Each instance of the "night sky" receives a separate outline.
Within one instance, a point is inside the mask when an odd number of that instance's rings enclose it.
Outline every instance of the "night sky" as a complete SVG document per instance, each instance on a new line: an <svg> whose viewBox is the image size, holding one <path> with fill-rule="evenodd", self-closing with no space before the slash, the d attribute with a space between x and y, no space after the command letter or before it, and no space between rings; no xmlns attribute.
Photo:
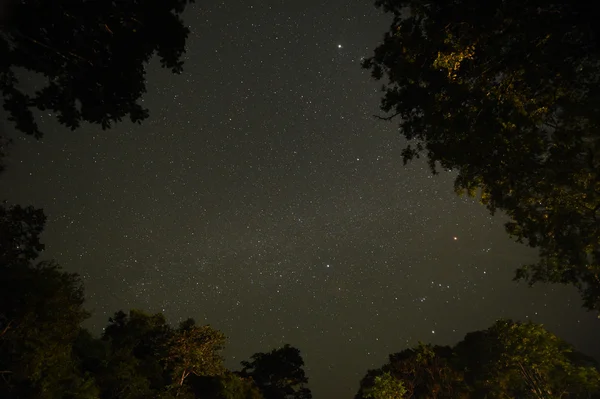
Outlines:
<svg viewBox="0 0 600 399"><path fill-rule="evenodd" d="M148 68L148 94L143 98L152 115L140 126L125 122L108 131L89 125L71 133L46 114L42 124L47 136L40 143L17 134L8 168L0 180L0 191L8 201L43 207L48 216L45 258L55 258L68 269L84 276L89 308L94 312L88 326L98 333L112 312L135 307L166 314L172 322L189 317L223 330L229 338L226 364L234 368L253 353L289 343L301 349L315 399L352 398L365 371L385 363L387 355L422 341L453 345L469 331L486 328L501 317L540 322L587 353L600 356L599 319L581 309L579 297L573 289L543 286L532 288L511 281L516 266L535 259L535 251L511 242L503 229L501 215L491 217L483 206L453 194L453 174L432 175L422 160L403 167L400 152L405 144L394 123L377 120L379 87L360 66L361 57L369 57L391 21L367 1L227 1L199 3L188 8L184 16L192 31L183 75L172 75L154 62Z"/></svg>

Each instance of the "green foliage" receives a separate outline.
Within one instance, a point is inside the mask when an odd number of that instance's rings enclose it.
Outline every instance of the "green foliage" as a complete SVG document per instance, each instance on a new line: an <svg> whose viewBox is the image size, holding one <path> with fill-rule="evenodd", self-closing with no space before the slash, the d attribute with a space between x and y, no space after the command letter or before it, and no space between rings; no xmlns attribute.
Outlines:
<svg viewBox="0 0 600 399"><path fill-rule="evenodd" d="M167 344L173 333L162 314L150 315L138 310L132 310L127 314L119 310L109 321L109 325L105 329L102 338L106 346L106 352L98 363L104 364L97 377L104 396L110 398L142 398L159 395L171 381L169 373L165 369L164 360Z"/></svg>
<svg viewBox="0 0 600 399"><path fill-rule="evenodd" d="M59 266L51 262L44 262L34 265L29 264L3 265L0 269L0 368L3 377L0 381L0 398L46 398L61 397L88 392L93 397L94 385L77 372L76 363L72 353L72 345L78 335L80 323L89 315L83 308L83 292L78 276L61 271Z"/></svg>
<svg viewBox="0 0 600 399"><path fill-rule="evenodd" d="M6 10L0 29L0 89L9 118L18 130L38 138L43 136L34 117L33 109L54 113L61 124L75 130L83 122L98 124L105 129L127 117L138 123L148 117L148 110L139 104L140 97L146 92L145 67L154 54L158 54L162 66L180 74L183 64L182 57L189 32L180 17L185 7L195 0L150 0L98 2L81 0L69 1L63 0L51 1L6 1ZM21 91L18 70L25 70L43 77L46 84L34 93ZM0 137L0 155L4 152L7 142Z"/></svg>
<svg viewBox="0 0 600 399"><path fill-rule="evenodd" d="M383 374L376 376L372 386L364 390L363 395L364 398L377 399L403 399L406 397L407 391L402 381L394 377L388 372L384 372Z"/></svg>
<svg viewBox="0 0 600 399"><path fill-rule="evenodd" d="M137 310L115 313L101 337L96 338L80 326L88 314L83 308L83 290L78 276L61 270L54 262L32 263L43 246L38 240L44 224L44 214L31 208L2 208L0 227L3 241L12 247L4 252L0 269L0 397L8 399L271 399L311 399L300 351L288 345L270 352L253 354L250 361L242 362L243 370L236 374L225 369L219 352L224 347L225 335L209 326L197 326L192 319L185 320L176 329L170 326L162 314L151 315ZM380 369L370 371L362 381L356 399L443 398L587 398L600 395L600 374L594 360L574 351L572 347L539 325L500 320L487 330L470 333L453 348L421 344L414 348L390 355L389 362Z"/></svg>
<svg viewBox="0 0 600 399"><path fill-rule="evenodd" d="M523 398L551 399L564 398L589 398L600 394L600 375L595 361L574 351L571 346L539 325L531 323L516 323L509 320L500 320L486 330L469 333L454 348L423 345L391 355L387 364L376 370L370 370L362 380L356 399L404 397L409 398L445 398L500 399Z"/></svg>
<svg viewBox="0 0 600 399"><path fill-rule="evenodd" d="M208 326L196 326L192 319L185 320L176 328L171 327L162 314L151 315L138 310L116 312L100 338L94 337L80 325L89 314L83 309L83 289L78 275L64 272L54 261L32 263L44 248L39 239L44 227L45 217L41 209L2 206L0 212L0 399L181 399L203 398L226 399L264 399L251 378L244 378L225 370L220 352L225 342L224 334ZM298 349L286 347L281 352L290 361L273 365L303 365ZM201 377L212 376L212 386L201 383ZM291 370L295 377L304 377L303 371ZM187 378L190 374L193 378L190 384Z"/></svg>
<svg viewBox="0 0 600 399"><path fill-rule="evenodd" d="M467 377L472 385L475 393L480 397L497 398L519 397L526 398L552 398L556 397L583 398L594 392L600 392L600 375L595 366L574 360L574 351L571 346L539 325L531 323L516 323L509 320L500 320L487 330L468 334L463 341L457 345L456 350L464 368L468 370Z"/></svg>
<svg viewBox="0 0 600 399"><path fill-rule="evenodd" d="M275 349L268 353L257 353L252 356L250 361L244 361L241 363L243 367L241 374L244 377L251 377L256 385L262 393L265 399L312 399L311 391L304 386L309 382L303 369L304 362L298 349L286 344L283 348Z"/></svg>
<svg viewBox="0 0 600 399"><path fill-rule="evenodd" d="M188 319L180 324L179 329L172 334L166 344L166 356L165 361L167 366L171 369L174 376L176 384L182 385L187 377L191 374L198 376L212 376L222 374L225 370L223 364L223 360L219 352L223 349L226 337L223 333L208 326L196 326L193 319Z"/></svg>
<svg viewBox="0 0 600 399"><path fill-rule="evenodd" d="M600 61L597 26L585 4L563 0L525 2L516 0L480 2L466 0L429 2L418 0L377 0L375 4L394 15L393 23L372 57L365 60L363 66L371 71L375 79L386 79L381 107L388 115L385 119L398 118L402 135L414 142L403 150L404 162L425 154L434 173L437 166L459 172L454 185L458 193L478 195L491 212L502 210L512 219L505 227L510 235L540 250L540 262L520 268L516 275L532 284L538 281L571 284L580 289L586 308L600 310L600 224L598 220L600 208Z"/></svg>
<svg viewBox="0 0 600 399"><path fill-rule="evenodd" d="M224 346L225 338L221 332L213 329L209 326L196 326L192 318L182 322L177 330L171 327L162 314L150 315L138 310L132 310L127 314L119 310L110 320L101 339L95 339L85 331L80 333L75 348L81 360L82 370L93 375L96 379L101 390L103 398L125 398L129 399L146 398L195 397L194 392L201 386L201 396L212 389L210 385L202 387L196 379L189 385L187 381L189 376L206 376L223 374L225 370L218 352Z"/></svg>
<svg viewBox="0 0 600 399"><path fill-rule="evenodd" d="M371 370L361 382L361 387L355 399L372 398L373 390L377 391L378 380L387 375L396 380L396 384L402 386L402 395L407 398L460 398L465 397L466 388L463 383L463 374L461 370L455 368L453 364L453 353L450 347L433 346L420 343L417 347L400 352L389 356L389 362L380 369L376 370ZM386 382L391 385L391 380L386 377Z"/></svg>
<svg viewBox="0 0 600 399"><path fill-rule="evenodd" d="M84 296L80 278L75 274L65 272L54 262L33 263L44 247L39 238L45 223L45 217L42 211L31 207L7 206L3 204L0 209L0 397L9 399L16 398L93 398L98 395L93 379L79 371L71 348L79 333L80 324L89 316L83 308Z"/></svg>

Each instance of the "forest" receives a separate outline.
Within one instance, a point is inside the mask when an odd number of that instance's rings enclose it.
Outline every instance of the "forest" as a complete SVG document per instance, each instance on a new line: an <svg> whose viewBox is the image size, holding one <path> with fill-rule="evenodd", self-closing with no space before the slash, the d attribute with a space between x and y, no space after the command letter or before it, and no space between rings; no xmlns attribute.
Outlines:
<svg viewBox="0 0 600 399"><path fill-rule="evenodd" d="M513 239L538 251L538 261L518 266L514 278L530 284L560 284L576 288L584 308L597 314L600 302L600 31L591 6L570 1L377 0L375 5L394 18L390 28L362 65L382 86L380 123L395 123L408 144L402 152L405 164L423 156L433 173L455 171L455 193L475 198L491 212L507 215L506 232ZM242 399L312 399L300 348L289 345L256 353L234 370L225 367L226 332L187 319L171 324L165 315L136 309L116 311L99 335L81 326L88 317L82 280L78 274L65 271L57 261L43 259L46 215L33 205L4 202L0 205L0 399L100 398L105 399L178 398ZM176 74L182 73L189 30L181 16L189 0L152 0L101 2L75 1L7 1L0 15L0 88L10 128L39 140L45 136L35 119L38 112L50 110L65 129L78 130L84 122L107 129L127 118L141 124L150 114L141 103L147 85L145 65L156 55L162 67ZM389 355L388 362L356 381L356 399L452 398L600 398L600 365L539 324L500 318L486 330L470 332L452 347L424 343ZM43 76L46 85L31 95L20 88L21 71ZM4 168L13 144L7 132L0 132L0 167Z"/></svg>
<svg viewBox="0 0 600 399"><path fill-rule="evenodd" d="M177 326L170 325L163 314L149 314L140 310L116 311L98 338L80 325L90 315L84 308L84 293L79 275L62 271L58 263L36 260L45 246L39 241L46 220L40 209L16 206L1 208L0 219L1 252L0 307L1 322L0 369L2 375L1 398L127 398L312 399L300 350L290 345L255 354L248 361L241 361L241 370L227 370L221 353L227 341L224 333L206 325L197 325L193 319L182 320ZM499 320L488 329L469 333L453 347L423 344L389 355L389 362L378 369L368 371L355 398L522 398L579 398L600 397L600 380L599 364L538 324Z"/></svg>

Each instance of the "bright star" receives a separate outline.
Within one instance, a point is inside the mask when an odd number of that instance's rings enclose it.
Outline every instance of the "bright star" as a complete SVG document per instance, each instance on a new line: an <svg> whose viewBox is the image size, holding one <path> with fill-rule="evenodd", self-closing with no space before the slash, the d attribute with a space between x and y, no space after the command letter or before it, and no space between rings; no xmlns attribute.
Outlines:
<svg viewBox="0 0 600 399"><path fill-rule="evenodd" d="M340 50L343 46L341 44L338 44L337 46Z"/></svg>

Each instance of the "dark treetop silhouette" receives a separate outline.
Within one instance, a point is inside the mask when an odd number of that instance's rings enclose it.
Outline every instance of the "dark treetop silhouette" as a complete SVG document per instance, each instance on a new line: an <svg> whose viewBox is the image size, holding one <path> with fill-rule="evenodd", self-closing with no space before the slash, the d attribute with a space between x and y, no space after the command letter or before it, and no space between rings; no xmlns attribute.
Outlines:
<svg viewBox="0 0 600 399"><path fill-rule="evenodd" d="M175 73L182 72L182 57L189 31L179 16L192 0L76 1L55 1L28 0L7 2L0 25L0 89L3 96L5 109L18 130L38 138L42 136L31 109L45 110L55 113L62 124L75 130L82 121L99 124L105 129L127 116L134 122L139 122L148 117L148 111L137 102L146 90L145 77L145 65L156 52L163 66ZM16 72L19 68L45 76L47 85L32 94L22 92Z"/></svg>
<svg viewBox="0 0 600 399"><path fill-rule="evenodd" d="M416 347L389 356L389 362L379 369L369 371L362 380L356 399L449 398L455 399L480 398L597 398L600 393L600 374L594 360L577 352L568 344L538 324L514 322L510 320L499 320L488 329L467 334L464 339L453 347L420 344Z"/></svg>
<svg viewBox="0 0 600 399"><path fill-rule="evenodd" d="M444 169L459 172L454 184L457 192L480 196L481 200L492 212L500 209L512 219L505 226L510 235L539 249L540 261L520 268L516 275L532 284L539 281L574 285L580 289L586 308L600 310L600 100L600 56L598 42L598 24L583 2L560 1L421 1L379 0L375 3L394 16L393 23L372 58L366 59L362 66L371 70L374 79L386 79L381 107L388 115L384 119L399 120L401 133L414 143L403 150L404 162L425 154L432 169L439 165Z"/></svg>
<svg viewBox="0 0 600 399"><path fill-rule="evenodd" d="M144 398L263 399L308 399L312 398L299 349L288 345L265 353L257 353L242 363L243 368L238 374L224 368L221 350L225 343L225 334L208 326L199 326L191 319L183 320L177 328L169 325L162 314L151 315L137 310L115 313L99 339L94 337L80 325L89 315L83 307L83 290L78 274L64 272L53 262L34 263L42 248L39 238L44 226L44 215L39 209L1 206L0 211L0 242L14 247L15 251L4 251L0 260L0 397L8 399L140 399ZM595 361L577 352L567 343L537 324L500 320L487 330L470 333L454 347L423 345L389 356L389 362L380 369L370 371L362 381L356 399L449 398L599 398L600 376Z"/></svg>
<svg viewBox="0 0 600 399"><path fill-rule="evenodd" d="M285 345L283 348L275 349L268 353L257 353L253 355L251 361L242 361L243 368L240 374L244 377L250 377L259 388L266 399L312 399L311 391L305 385L309 382L303 369L304 363L299 350L289 345Z"/></svg>
<svg viewBox="0 0 600 399"><path fill-rule="evenodd" d="M225 369L221 353L226 340L223 333L207 325L199 326L191 319L183 320L177 328L169 325L162 314L151 315L137 310L116 312L99 338L94 337L80 325L90 315L83 307L84 298L82 285L78 274L65 272L54 262L35 262L43 248L39 238L46 220L41 210L0 204L0 341L0 397L4 399L131 399L154 398L252 399L277 398L272 393L284 393L283 398L310 398L310 391L302 385L309 382L302 369L303 361L298 349L288 346L266 354L260 353L253 356L251 362L244 362L244 366L252 365L248 377ZM300 391L304 396L288 395Z"/></svg>

